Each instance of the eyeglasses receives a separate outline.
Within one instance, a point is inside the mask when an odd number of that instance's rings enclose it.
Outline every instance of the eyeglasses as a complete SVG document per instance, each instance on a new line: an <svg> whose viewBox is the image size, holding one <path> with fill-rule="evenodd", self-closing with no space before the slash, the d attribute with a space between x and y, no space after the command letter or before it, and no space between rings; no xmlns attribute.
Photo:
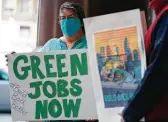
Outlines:
<svg viewBox="0 0 168 122"><path fill-rule="evenodd" d="M59 16L58 19L60 20L73 18L77 18L78 17L74 14L72 14L68 16Z"/></svg>

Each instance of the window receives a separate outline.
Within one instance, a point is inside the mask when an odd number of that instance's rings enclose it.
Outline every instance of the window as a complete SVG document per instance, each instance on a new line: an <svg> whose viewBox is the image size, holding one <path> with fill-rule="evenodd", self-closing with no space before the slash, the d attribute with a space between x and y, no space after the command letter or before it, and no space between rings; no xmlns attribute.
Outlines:
<svg viewBox="0 0 168 122"><path fill-rule="evenodd" d="M138 50L134 49L136 50L133 50L133 54L134 60L138 60Z"/></svg>
<svg viewBox="0 0 168 122"><path fill-rule="evenodd" d="M26 26L20 26L20 37L22 38L29 39L30 37L30 27Z"/></svg>
<svg viewBox="0 0 168 122"><path fill-rule="evenodd" d="M32 0L20 0L20 10L21 14L23 12L30 12L31 8L31 6ZM33 6L32 5L32 7L33 7Z"/></svg>
<svg viewBox="0 0 168 122"><path fill-rule="evenodd" d="M16 7L16 0L4 0L4 10L6 10L13 11Z"/></svg>
<svg viewBox="0 0 168 122"><path fill-rule="evenodd" d="M2 14L2 18L5 19L6 18L7 19L12 16L13 16L16 9L16 4L17 6L16 2L17 4L16 0L2 0L0 2L2 1L2 8L1 6Z"/></svg>
<svg viewBox="0 0 168 122"><path fill-rule="evenodd" d="M119 47L116 47L116 55L119 55Z"/></svg>
<svg viewBox="0 0 168 122"><path fill-rule="evenodd" d="M105 51L105 47L100 47L100 52L102 55Z"/></svg>

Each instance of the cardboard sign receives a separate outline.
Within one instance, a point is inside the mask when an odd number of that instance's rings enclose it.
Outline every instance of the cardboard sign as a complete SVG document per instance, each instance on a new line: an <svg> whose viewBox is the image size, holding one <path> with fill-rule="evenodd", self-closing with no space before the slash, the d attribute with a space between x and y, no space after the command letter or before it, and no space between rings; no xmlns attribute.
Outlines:
<svg viewBox="0 0 168 122"><path fill-rule="evenodd" d="M9 63L10 90L11 107L12 113L12 119L16 121L21 120L74 120L97 119L97 115L95 101L93 93L91 73L90 72L90 68L88 64L88 55L86 50L75 50L71 51L62 51L43 53L34 53L10 55L8 55Z"/></svg>
<svg viewBox="0 0 168 122"><path fill-rule="evenodd" d="M86 35L88 43L89 57L91 65L94 92L96 101L98 116L100 122L112 122L110 121L120 122L121 117L118 114L122 112L123 108L127 105L127 103L134 95L135 91L137 87L140 83L144 73L146 66L145 52L144 48L143 37L142 38L143 32L141 18L140 10L132 10L128 11L100 16L89 18L84 19L84 22L86 31Z"/></svg>

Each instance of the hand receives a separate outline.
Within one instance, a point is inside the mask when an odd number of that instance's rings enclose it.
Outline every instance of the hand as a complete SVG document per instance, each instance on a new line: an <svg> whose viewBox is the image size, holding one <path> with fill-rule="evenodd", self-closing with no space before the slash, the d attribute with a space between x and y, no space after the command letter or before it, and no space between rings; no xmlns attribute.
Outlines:
<svg viewBox="0 0 168 122"><path fill-rule="evenodd" d="M93 119L89 120L86 120L86 122L95 122L97 120L91 120Z"/></svg>
<svg viewBox="0 0 168 122"><path fill-rule="evenodd" d="M121 118L120 122L125 122L122 116L122 113L117 114L122 117Z"/></svg>
<svg viewBox="0 0 168 122"><path fill-rule="evenodd" d="M8 58L6 54L5 56L7 64L6 64L8 67ZM17 52L12 51L14 52L11 52L11 54L15 54Z"/></svg>

